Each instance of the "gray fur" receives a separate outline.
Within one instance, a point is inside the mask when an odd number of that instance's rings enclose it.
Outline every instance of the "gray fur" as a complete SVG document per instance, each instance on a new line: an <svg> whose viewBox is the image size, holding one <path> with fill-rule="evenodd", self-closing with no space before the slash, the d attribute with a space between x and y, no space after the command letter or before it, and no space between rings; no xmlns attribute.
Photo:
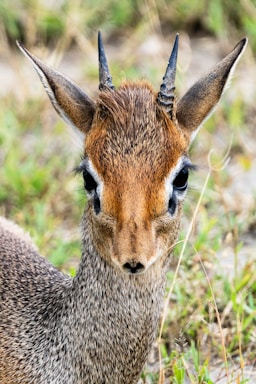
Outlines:
<svg viewBox="0 0 256 384"><path fill-rule="evenodd" d="M84 383L97 384L105 383L118 384L136 383L155 337L164 290L165 270L162 271L162 276L154 275L154 267L141 276L122 274L101 259L93 247L85 215L83 226L83 254L81 264L77 275L73 280L60 273L38 254L33 244L14 234L0 224L0 383L9 384L80 384Z"/></svg>

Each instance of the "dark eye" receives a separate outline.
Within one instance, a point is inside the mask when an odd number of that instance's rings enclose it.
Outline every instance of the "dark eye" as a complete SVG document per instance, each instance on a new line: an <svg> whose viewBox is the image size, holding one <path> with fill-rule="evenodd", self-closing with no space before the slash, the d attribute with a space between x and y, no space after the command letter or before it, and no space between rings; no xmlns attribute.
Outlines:
<svg viewBox="0 0 256 384"><path fill-rule="evenodd" d="M84 186L85 188L88 192L91 192L97 188L97 183L90 173L85 169L83 171Z"/></svg>
<svg viewBox="0 0 256 384"><path fill-rule="evenodd" d="M181 169L181 170L177 175L173 182L173 188L179 191L185 191L187 187L188 183L188 179L189 173L188 167L185 167Z"/></svg>

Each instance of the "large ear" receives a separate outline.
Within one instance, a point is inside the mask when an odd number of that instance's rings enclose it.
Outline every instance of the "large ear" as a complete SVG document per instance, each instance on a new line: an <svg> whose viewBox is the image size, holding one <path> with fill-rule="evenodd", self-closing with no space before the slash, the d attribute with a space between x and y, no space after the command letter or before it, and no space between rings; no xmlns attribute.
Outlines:
<svg viewBox="0 0 256 384"><path fill-rule="evenodd" d="M85 135L88 131L90 129L95 110L95 104L79 87L59 73L43 63L33 55L19 42L16 42L19 48L32 63L37 72L46 91L55 109L64 120L70 125L77 130L78 129L80 134Z"/></svg>
<svg viewBox="0 0 256 384"><path fill-rule="evenodd" d="M231 75L235 67L247 44L247 38L244 38L236 45L232 52L214 67L212 71L193 85L183 97L179 101L177 107L177 114L176 116L180 127L190 139L190 142L194 138L198 130L204 121L208 118L218 102Z"/></svg>

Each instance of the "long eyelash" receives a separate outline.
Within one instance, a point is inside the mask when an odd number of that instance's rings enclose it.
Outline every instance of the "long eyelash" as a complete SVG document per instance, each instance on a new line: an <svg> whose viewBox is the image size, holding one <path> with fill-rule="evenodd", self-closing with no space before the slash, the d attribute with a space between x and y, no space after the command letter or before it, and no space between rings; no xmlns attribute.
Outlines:
<svg viewBox="0 0 256 384"><path fill-rule="evenodd" d="M199 168L198 165L194 164L189 164L188 169L193 172L196 172L198 169Z"/></svg>
<svg viewBox="0 0 256 384"><path fill-rule="evenodd" d="M85 169L85 167L81 165L79 165L73 169L73 172L77 175L81 174Z"/></svg>
<svg viewBox="0 0 256 384"><path fill-rule="evenodd" d="M190 163L185 163L184 166L185 167L189 170L193 172L198 170L199 167L197 165Z"/></svg>
<svg viewBox="0 0 256 384"><path fill-rule="evenodd" d="M84 156L83 158L82 156L80 164L76 167L73 170L73 171L77 176L77 174L81 174L83 171L87 170L87 165L86 167L87 160Z"/></svg>

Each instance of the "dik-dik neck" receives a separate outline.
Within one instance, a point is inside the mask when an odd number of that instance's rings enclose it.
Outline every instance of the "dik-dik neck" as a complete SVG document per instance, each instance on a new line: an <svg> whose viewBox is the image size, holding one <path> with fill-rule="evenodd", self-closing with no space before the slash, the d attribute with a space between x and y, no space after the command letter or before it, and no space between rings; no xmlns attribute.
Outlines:
<svg viewBox="0 0 256 384"><path fill-rule="evenodd" d="M162 301L162 295L164 292L166 277L166 265L164 266L160 263L156 263L145 272L141 274L129 274L119 268L99 255L94 245L92 231L92 225L89 221L89 216L86 211L82 224L82 259L76 276L73 282L73 288L78 291L83 295L83 291L88 297L88 293L92 289L96 296L99 294L106 293L106 297L115 300L120 297L121 301L123 301L128 305L130 295L138 301L143 300L145 296L152 296L152 301Z"/></svg>
<svg viewBox="0 0 256 384"><path fill-rule="evenodd" d="M115 268L109 263L101 258L93 246L89 232L85 231L83 238L83 253L81 263L77 274L73 281L73 287L72 299L74 303L76 320L73 324L74 336L79 335L76 341L77 350L77 360L84 350L83 358L88 373L88 366L91 366L91 376L85 377L88 382L101 383L104 377L106 382L117 383L131 383L136 382L146 360L156 336L162 306L165 284L165 271L153 268L145 273L137 276L127 274ZM105 362L104 367L101 362Z"/></svg>

